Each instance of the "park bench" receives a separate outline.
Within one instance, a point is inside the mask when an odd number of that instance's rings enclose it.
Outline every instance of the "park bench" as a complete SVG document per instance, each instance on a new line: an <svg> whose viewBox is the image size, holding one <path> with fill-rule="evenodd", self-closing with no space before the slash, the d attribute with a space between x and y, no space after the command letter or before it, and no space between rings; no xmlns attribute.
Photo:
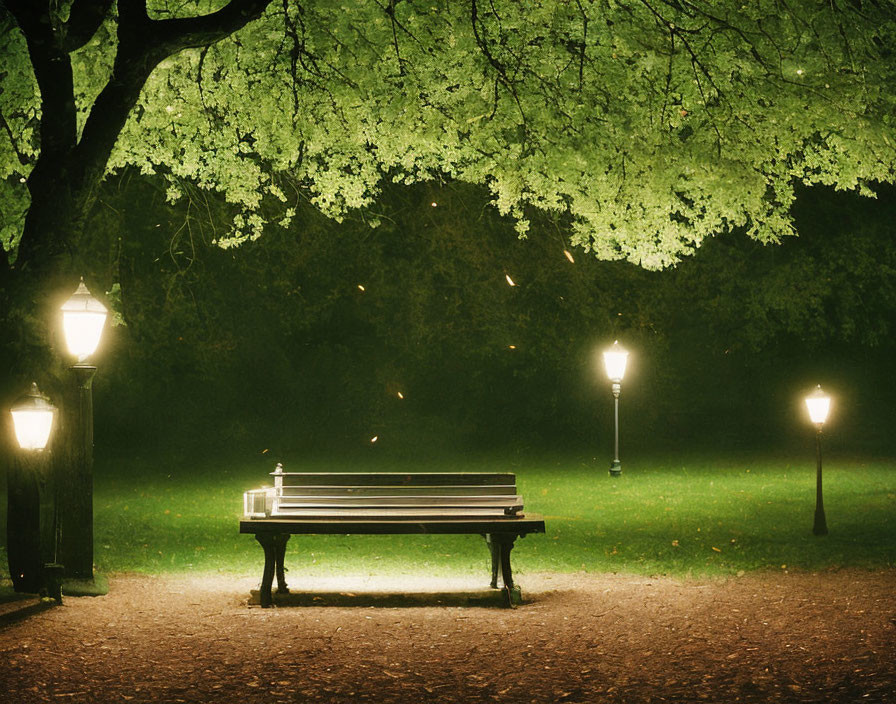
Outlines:
<svg viewBox="0 0 896 704"><path fill-rule="evenodd" d="M264 550L265 563L259 596L262 607L272 606L272 578L277 577L277 593L288 593L284 572L285 547L290 536L296 534L476 534L484 536L491 553L491 588L497 588L499 570L507 606L512 606L520 600L519 590L513 583L510 556L516 538L532 533L545 533L545 525L541 516L524 516L522 499L517 492L515 475L511 473L306 473L286 472L279 463L273 475L274 487L244 492L244 516L240 522L240 533L253 534Z"/></svg>

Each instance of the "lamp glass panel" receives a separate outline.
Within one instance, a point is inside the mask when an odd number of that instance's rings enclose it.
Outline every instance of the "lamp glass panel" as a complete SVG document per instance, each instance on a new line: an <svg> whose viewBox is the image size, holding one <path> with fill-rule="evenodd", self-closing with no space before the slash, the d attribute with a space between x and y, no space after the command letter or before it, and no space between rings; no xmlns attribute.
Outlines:
<svg viewBox="0 0 896 704"><path fill-rule="evenodd" d="M52 410L15 410L11 411L17 439L21 448L28 450L43 450L46 446L52 429L54 414Z"/></svg>
<svg viewBox="0 0 896 704"><path fill-rule="evenodd" d="M811 421L816 424L823 424L826 420L830 409L831 399L827 396L819 394L813 394L805 399Z"/></svg>
<svg viewBox="0 0 896 704"><path fill-rule="evenodd" d="M83 361L97 349L106 318L106 313L81 311L63 311L63 325L66 342L70 353Z"/></svg>
<svg viewBox="0 0 896 704"><path fill-rule="evenodd" d="M607 376L612 381L622 381L626 367L628 352L623 349L616 343L612 348L604 353L604 360Z"/></svg>

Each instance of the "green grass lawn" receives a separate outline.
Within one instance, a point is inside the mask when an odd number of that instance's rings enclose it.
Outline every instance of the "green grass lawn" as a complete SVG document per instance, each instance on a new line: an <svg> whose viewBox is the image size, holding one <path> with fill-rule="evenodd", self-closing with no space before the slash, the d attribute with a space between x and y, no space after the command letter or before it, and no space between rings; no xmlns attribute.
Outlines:
<svg viewBox="0 0 896 704"><path fill-rule="evenodd" d="M545 516L547 535L532 535L517 543L513 561L517 571L587 571L706 576L774 569L817 570L847 566L879 568L896 566L896 461L861 461L832 457L825 462L825 503L830 534L825 537L812 536L815 489L814 456L799 459L637 458L625 462L622 478L609 478L604 466L576 459L515 459L443 460L438 463L283 461L290 471L515 471L528 510ZM95 559L98 572L220 572L251 575L260 574L263 553L252 537L237 533L244 490L265 484L274 461L261 457L244 462L167 462L163 469L153 461L97 461L95 488ZM487 550L482 540L469 536L293 536L286 561L293 574L373 573L467 574L486 570Z"/></svg>

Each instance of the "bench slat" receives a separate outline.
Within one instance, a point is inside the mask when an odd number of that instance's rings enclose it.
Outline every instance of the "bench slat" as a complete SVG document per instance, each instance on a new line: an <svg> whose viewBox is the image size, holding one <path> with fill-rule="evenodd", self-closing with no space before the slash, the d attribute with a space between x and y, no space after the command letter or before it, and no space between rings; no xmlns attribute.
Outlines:
<svg viewBox="0 0 896 704"><path fill-rule="evenodd" d="M322 485L333 486L440 486L450 485L466 486L485 485L515 485L515 475L510 473L315 473L272 472L271 475L283 477L284 483L293 486L303 485L308 486Z"/></svg>
<svg viewBox="0 0 896 704"><path fill-rule="evenodd" d="M351 520L356 519L393 519L397 518L410 519L414 518L427 519L445 519L449 520L488 517L500 518L506 515L502 509L486 508L452 508L454 509L415 507L407 508L391 507L387 509L375 508L340 508L330 507L325 509L319 508L294 508L282 509L272 514L272 517L288 517L305 519L316 518L342 518ZM520 514L511 514L512 518Z"/></svg>
<svg viewBox="0 0 896 704"><path fill-rule="evenodd" d="M469 485L429 486L424 487L414 486L341 486L325 485L313 486L292 484L282 486L282 496L414 496L423 493L432 496L444 495L449 496L468 496L472 497L500 495L514 496L518 493L515 484L481 486Z"/></svg>
<svg viewBox="0 0 896 704"><path fill-rule="evenodd" d="M474 510L484 509L499 513L508 513L521 511L523 507L522 502L483 503L473 505L461 502L432 504L420 503L393 503L381 501L376 503L354 504L347 504L336 502L325 503L315 502L287 502L281 501L274 506L274 513L297 510L312 509L336 509L346 511L376 509L381 508L390 509L421 510L440 510L448 512L467 509Z"/></svg>
<svg viewBox="0 0 896 704"><path fill-rule="evenodd" d="M305 504L312 505L333 505L354 506L397 505L414 506L418 505L433 506L491 506L498 507L522 505L522 499L519 495L507 496L435 496L415 495L393 496L328 496L284 495L279 500L280 506Z"/></svg>

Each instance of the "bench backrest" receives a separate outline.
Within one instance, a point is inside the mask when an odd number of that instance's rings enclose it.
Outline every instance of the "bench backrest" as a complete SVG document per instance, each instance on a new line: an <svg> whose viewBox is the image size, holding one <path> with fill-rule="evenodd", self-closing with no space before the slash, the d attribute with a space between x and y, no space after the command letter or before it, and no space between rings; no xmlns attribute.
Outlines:
<svg viewBox="0 0 896 704"><path fill-rule="evenodd" d="M274 518L281 517L333 519L382 519L386 520L487 517L512 517L521 515L523 504L516 487L515 475L511 473L307 473L285 472L279 464L272 475L275 483L272 488L245 492L244 511L247 518Z"/></svg>

